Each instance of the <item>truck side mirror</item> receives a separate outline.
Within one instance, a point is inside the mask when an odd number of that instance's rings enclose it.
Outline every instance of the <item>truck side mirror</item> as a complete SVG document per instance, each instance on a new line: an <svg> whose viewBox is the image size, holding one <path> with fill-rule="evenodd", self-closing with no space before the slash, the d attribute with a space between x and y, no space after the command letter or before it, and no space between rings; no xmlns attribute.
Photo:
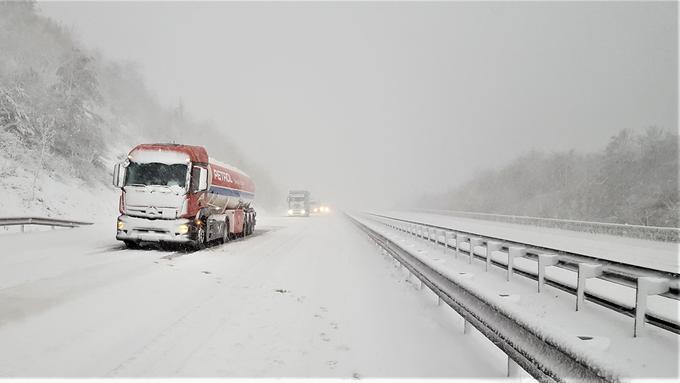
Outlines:
<svg viewBox="0 0 680 383"><path fill-rule="evenodd" d="M120 188L122 188L124 184L125 178L126 168L122 166L123 165L119 163L114 166L113 175L113 186Z"/></svg>
<svg viewBox="0 0 680 383"><path fill-rule="evenodd" d="M200 169L199 180L198 191L204 191L208 189L208 173L207 169L203 168L198 168Z"/></svg>

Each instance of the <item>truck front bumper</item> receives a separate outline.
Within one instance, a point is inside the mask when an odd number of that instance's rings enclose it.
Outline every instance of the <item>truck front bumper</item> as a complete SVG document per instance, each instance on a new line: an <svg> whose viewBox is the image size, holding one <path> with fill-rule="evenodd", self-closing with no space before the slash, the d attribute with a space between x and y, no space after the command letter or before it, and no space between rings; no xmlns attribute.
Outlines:
<svg viewBox="0 0 680 383"><path fill-rule="evenodd" d="M118 218L116 239L124 241L147 242L189 243L194 241L194 236L193 221L186 219L176 219L172 220L158 219L151 219L122 215Z"/></svg>
<svg viewBox="0 0 680 383"><path fill-rule="evenodd" d="M301 209L289 209L287 213L288 216L309 216L309 211Z"/></svg>

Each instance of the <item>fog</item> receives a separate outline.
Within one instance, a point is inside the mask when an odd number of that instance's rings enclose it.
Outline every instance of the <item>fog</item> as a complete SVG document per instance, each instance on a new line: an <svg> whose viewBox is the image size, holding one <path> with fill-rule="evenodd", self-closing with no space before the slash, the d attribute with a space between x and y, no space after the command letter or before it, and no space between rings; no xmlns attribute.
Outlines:
<svg viewBox="0 0 680 383"><path fill-rule="evenodd" d="M40 3L42 13L70 27L83 44L113 59L137 62L149 88L167 105L181 104L196 120L213 120L251 162L266 170L280 189L308 189L319 198L340 206L395 206L412 202L424 194L443 192L463 183L481 170L500 166L531 149L592 151L600 149L621 129L638 129L653 126L677 130L677 5L673 3L397 3L101 3L49 3Z"/></svg>

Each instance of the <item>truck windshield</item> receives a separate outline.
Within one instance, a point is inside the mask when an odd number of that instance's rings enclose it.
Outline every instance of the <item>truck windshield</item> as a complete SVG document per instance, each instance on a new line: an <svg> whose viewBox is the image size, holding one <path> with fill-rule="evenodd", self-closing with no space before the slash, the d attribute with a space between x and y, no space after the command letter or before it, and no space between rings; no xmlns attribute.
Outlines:
<svg viewBox="0 0 680 383"><path fill-rule="evenodd" d="M127 168L127 174L125 182L125 186L134 185L150 185L173 186L178 186L184 188L186 183L187 165L185 164L140 163L131 162Z"/></svg>

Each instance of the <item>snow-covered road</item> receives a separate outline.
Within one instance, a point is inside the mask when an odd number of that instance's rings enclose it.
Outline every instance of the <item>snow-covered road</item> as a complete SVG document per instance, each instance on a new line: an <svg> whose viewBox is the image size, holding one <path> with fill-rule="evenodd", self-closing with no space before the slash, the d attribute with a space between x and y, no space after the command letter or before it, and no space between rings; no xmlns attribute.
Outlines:
<svg viewBox="0 0 680 383"><path fill-rule="evenodd" d="M435 305L432 297L414 287L392 263L379 254L374 244L340 215L304 218L260 217L255 236L198 252L187 254L154 250L125 250L114 238L113 224L80 228L0 236L0 376L53 376L139 377L160 376L335 377L502 377L505 373L504 355L478 334L462 335L462 321L448 307Z"/></svg>

